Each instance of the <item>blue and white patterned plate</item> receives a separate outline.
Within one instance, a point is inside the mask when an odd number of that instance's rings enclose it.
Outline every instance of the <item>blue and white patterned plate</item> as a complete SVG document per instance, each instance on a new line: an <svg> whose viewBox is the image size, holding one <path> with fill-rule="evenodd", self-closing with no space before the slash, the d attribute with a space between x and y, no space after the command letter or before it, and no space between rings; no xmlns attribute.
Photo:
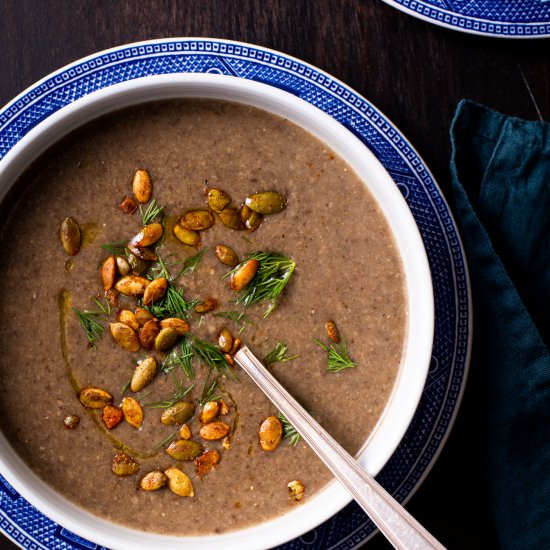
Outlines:
<svg viewBox="0 0 550 550"><path fill-rule="evenodd" d="M437 185L420 157L394 125L368 101L340 82L312 66L283 54L255 46L223 40L182 38L160 40L118 47L74 63L52 74L27 90L0 111L0 160L32 128L63 107L92 92L118 83L145 76L178 73L216 73L254 80L284 89L326 112L358 136L382 163L406 198L424 241L432 274L435 302L435 337L431 367L418 409L402 442L377 479L400 501L406 500L419 485L438 455L454 420L464 387L470 349L471 311L466 265L459 237L448 207ZM46 517L27 502L0 475L0 528L6 535L24 548L44 548L61 550L101 549L98 545L82 539ZM338 514L311 532L280 547L285 550L312 549L353 549L374 534L375 527L353 501Z"/></svg>
<svg viewBox="0 0 550 550"><path fill-rule="evenodd" d="M385 2L406 13L440 26L468 33L497 37L516 38L545 38L550 37L550 0L382 0Z"/></svg>

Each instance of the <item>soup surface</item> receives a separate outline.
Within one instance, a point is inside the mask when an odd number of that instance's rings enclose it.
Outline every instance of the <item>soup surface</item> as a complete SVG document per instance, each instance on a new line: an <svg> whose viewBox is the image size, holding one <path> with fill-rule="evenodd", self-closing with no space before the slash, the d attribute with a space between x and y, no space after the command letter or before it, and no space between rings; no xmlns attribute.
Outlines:
<svg viewBox="0 0 550 550"><path fill-rule="evenodd" d="M179 364L169 366L164 353L125 350L112 340L108 326L122 307L134 311L137 302L122 296L110 314L94 317L106 331L91 348L74 310L99 311L94 296L105 305L98 268L110 253L101 244L126 242L141 229L141 213L124 214L117 205L132 192L132 178L137 168L146 168L152 177L154 198L164 209L164 239L155 249L173 275L181 270L180 262L202 251L198 264L173 281L174 288L184 288L186 300L217 298L217 309L188 318L190 334L214 345L223 326L263 357L280 341L287 346L285 360L270 364L270 370L349 452L356 453L372 431L388 399L401 359L407 318L402 267L388 225L363 183L350 168L322 143L291 122L253 108L217 101L186 100L148 104L107 115L77 130L42 156L18 183L5 212L1 241L0 346L0 413L2 430L22 457L41 478L72 501L99 516L141 530L182 535L222 533L269 519L301 505L289 497L288 482L300 479L308 499L331 479L331 475L301 440L293 446L287 437L272 453L262 450L258 442L258 424L277 411L239 368L225 368L209 399L222 398L229 411L217 419L232 427L226 439L205 440L200 437L199 402L215 371L193 356L194 379L187 376ZM263 316L269 304L261 303L248 307L239 322L216 313L243 311L224 276L231 268L219 262L213 249L220 244L231 246L241 259L256 251L280 252L296 262L295 270L270 316ZM218 218L212 227L200 233L201 244L193 249L173 237L172 228L184 211L205 207L204 186L225 190L237 209L252 192L275 190L287 199L283 211L265 217L256 232L229 229ZM184 399L196 405L196 413L188 422L192 440L220 453L220 463L200 480L193 461L179 461L165 453L170 441L178 441L180 425L166 425L158 421L165 405L191 386ZM85 409L76 394L82 386L108 390L116 407L126 395L134 397L144 409L144 420L139 430L124 421L110 431L103 425L100 409ZM181 497L166 488L149 492L136 489L144 474L174 466L187 474L194 488L193 497ZM327 353L315 340L330 346L324 324L333 319L345 343L333 346L341 352L345 348L356 366L336 372L327 371ZM149 385L135 394L127 386L137 362L153 354L162 367ZM68 256L58 241L60 222L70 215L82 229L82 246L77 255ZM110 471L114 454L123 451L139 465L139 472L122 478ZM63 420L70 414L81 418L77 428L65 429Z"/></svg>

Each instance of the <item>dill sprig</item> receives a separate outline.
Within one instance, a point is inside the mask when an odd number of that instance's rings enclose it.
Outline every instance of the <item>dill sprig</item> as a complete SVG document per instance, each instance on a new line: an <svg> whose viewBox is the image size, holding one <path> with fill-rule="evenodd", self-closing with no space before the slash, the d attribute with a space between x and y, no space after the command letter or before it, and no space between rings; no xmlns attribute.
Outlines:
<svg viewBox="0 0 550 550"><path fill-rule="evenodd" d="M115 241L107 243L101 244L99 247L114 255L118 255L125 256L127 249L127 242L123 241Z"/></svg>
<svg viewBox="0 0 550 550"><path fill-rule="evenodd" d="M238 304L242 304L246 307L262 302L270 302L269 306L262 316L265 318L270 315L277 305L277 301L281 293L290 280L296 266L295 262L287 257L279 253L258 251L251 254L231 271L227 273L224 277L230 276L246 262L252 259L257 259L259 263L259 267L255 276L249 284L242 290L240 295L235 302Z"/></svg>
<svg viewBox="0 0 550 550"><path fill-rule="evenodd" d="M193 368L192 359L194 354L193 349L193 340L184 337L178 346L174 347L166 357L161 366L160 370L165 373L170 372L175 366L179 366L187 377L190 379L195 379L195 373Z"/></svg>
<svg viewBox="0 0 550 550"><path fill-rule="evenodd" d="M197 300L186 300L184 295L185 293L185 288L176 288L173 283L175 278L171 275L170 269L166 261L159 254L156 264L150 269L150 278L153 279L163 277L168 280L168 285L167 290L163 298L149 306L143 306L151 312L156 317L163 318L170 317L189 318L194 308L201 301Z"/></svg>
<svg viewBox="0 0 550 550"><path fill-rule="evenodd" d="M142 224L145 226L150 224L156 221L162 217L164 208L163 206L159 205L155 198L149 202L145 210L140 203L139 209L142 220Z"/></svg>
<svg viewBox="0 0 550 550"><path fill-rule="evenodd" d="M223 353L220 348L213 344L199 339L195 337L192 337L192 345L193 351L200 360L213 371L219 374L226 370L229 370L229 364L225 358Z"/></svg>
<svg viewBox="0 0 550 550"><path fill-rule="evenodd" d="M295 359L300 356L298 354L292 355L287 355L288 348L287 344L279 340L270 351L264 356L263 360L264 366L269 366L275 363L284 363Z"/></svg>
<svg viewBox="0 0 550 550"><path fill-rule="evenodd" d="M176 437L177 433L178 432L174 432L162 440L153 447L153 450L157 450L169 443Z"/></svg>
<svg viewBox="0 0 550 550"><path fill-rule="evenodd" d="M152 408L160 408L164 409L168 408L172 406L177 402L182 400L193 388L195 384L192 384L188 387L184 389L183 380L178 380L174 379L176 386L176 390L169 399L148 403L145 406Z"/></svg>
<svg viewBox="0 0 550 550"><path fill-rule="evenodd" d="M201 393L200 397L199 402L201 406L210 401L213 401L220 398L216 394L219 384L219 375L215 375L213 379L212 376L213 372L211 369L205 379Z"/></svg>
<svg viewBox="0 0 550 550"><path fill-rule="evenodd" d="M350 368L354 368L358 365L350 358L346 342L342 339L341 344L330 344L329 347L318 340L314 340L323 350L327 352L327 372L338 372Z"/></svg>
<svg viewBox="0 0 550 550"><path fill-rule="evenodd" d="M287 440L288 444L292 446L296 446L301 439L301 435L297 432L295 428L280 411L277 416L280 420L283 428L283 439Z"/></svg>
<svg viewBox="0 0 550 550"><path fill-rule="evenodd" d="M245 324L253 324L253 322L249 316L244 311L226 311L214 313L214 316L217 317L226 318L236 323L239 327L239 335L246 329Z"/></svg>
<svg viewBox="0 0 550 550"><path fill-rule="evenodd" d="M94 302L98 308L97 310L78 310L74 307L73 310L79 322L85 333L87 339L91 347L95 347L104 334L105 328L99 321L104 319L110 315L112 310L110 304L106 300L104 303L95 297Z"/></svg>
<svg viewBox="0 0 550 550"><path fill-rule="evenodd" d="M194 255L187 258L181 262L178 262L174 265L182 265L181 269L178 273L174 278L174 280L177 279L187 273L194 273L204 255L209 249L207 247L202 249Z"/></svg>
<svg viewBox="0 0 550 550"><path fill-rule="evenodd" d="M151 312L155 317L159 318L176 317L185 319L190 317L195 307L200 301L198 300L186 300L184 294L186 289L182 288L177 289L170 283L169 283L164 297L159 301L147 306L143 306Z"/></svg>

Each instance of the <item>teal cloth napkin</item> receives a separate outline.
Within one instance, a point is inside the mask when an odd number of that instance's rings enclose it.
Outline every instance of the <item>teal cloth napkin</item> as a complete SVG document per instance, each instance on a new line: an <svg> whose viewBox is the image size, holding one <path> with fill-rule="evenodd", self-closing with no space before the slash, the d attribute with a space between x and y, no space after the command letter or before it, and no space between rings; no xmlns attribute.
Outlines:
<svg viewBox="0 0 550 550"><path fill-rule="evenodd" d="M508 117L468 101L462 101L458 105L451 128L451 174L457 217L470 270L474 316L474 342L471 368L479 381L482 399L482 450L485 460L484 469L495 523L501 547L505 549L550 549L550 358L548 346L550 337L550 124Z"/></svg>

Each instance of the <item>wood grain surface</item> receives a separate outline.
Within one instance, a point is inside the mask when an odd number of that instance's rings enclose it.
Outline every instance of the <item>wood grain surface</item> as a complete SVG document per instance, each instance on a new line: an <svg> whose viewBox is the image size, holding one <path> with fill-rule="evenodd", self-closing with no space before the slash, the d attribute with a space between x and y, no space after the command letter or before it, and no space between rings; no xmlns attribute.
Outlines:
<svg viewBox="0 0 550 550"><path fill-rule="evenodd" d="M425 160L446 195L449 191L449 124L458 100L467 98L486 104L505 113L525 118L547 120L550 115L550 42L546 40L519 41L477 37L439 28L406 15L377 0L149 0L0 0L0 104L4 104L27 87L54 70L79 58L109 47L140 40L177 36L217 37L244 41L279 50L313 64L348 84L371 101L397 125ZM479 401L474 365L456 424L436 465L408 505L408 509L450 549L497 548L497 543L484 490L477 426ZM389 548L388 544L378 535L365 546L370 549Z"/></svg>

